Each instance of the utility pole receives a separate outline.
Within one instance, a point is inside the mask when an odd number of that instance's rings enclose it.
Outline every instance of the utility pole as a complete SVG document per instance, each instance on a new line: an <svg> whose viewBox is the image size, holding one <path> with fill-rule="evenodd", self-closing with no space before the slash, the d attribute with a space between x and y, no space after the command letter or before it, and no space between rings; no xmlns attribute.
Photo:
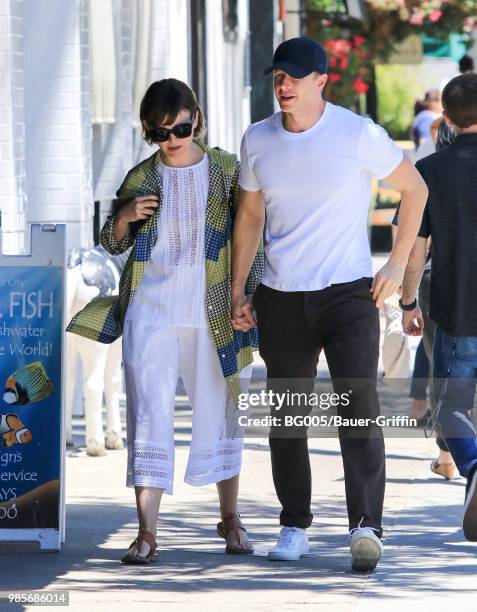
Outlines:
<svg viewBox="0 0 477 612"><path fill-rule="evenodd" d="M277 22L277 0L249 0L250 53L251 102L251 119L252 123L259 121L274 113L274 97L272 84L270 79L262 76L263 70L271 64L275 45L275 37Z"/></svg>

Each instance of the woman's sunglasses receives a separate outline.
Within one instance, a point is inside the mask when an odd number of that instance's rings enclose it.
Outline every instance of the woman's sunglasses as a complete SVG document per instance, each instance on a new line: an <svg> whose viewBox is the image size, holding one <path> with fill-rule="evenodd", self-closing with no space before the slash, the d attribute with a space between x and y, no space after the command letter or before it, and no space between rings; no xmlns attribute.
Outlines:
<svg viewBox="0 0 477 612"><path fill-rule="evenodd" d="M174 126L172 128L158 127L147 130L147 137L151 140L157 142L166 142L169 138L171 134L180 139L187 138L192 134L194 116L195 114L194 112L191 117L191 121L186 123L181 123Z"/></svg>

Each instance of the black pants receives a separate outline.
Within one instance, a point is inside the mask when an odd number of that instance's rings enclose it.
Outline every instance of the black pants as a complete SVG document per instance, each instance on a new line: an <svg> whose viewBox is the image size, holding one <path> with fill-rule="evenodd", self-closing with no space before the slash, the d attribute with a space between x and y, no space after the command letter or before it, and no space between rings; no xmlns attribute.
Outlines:
<svg viewBox="0 0 477 612"><path fill-rule="evenodd" d="M301 292L281 292L260 284L253 298L258 324L260 354L267 367L268 389L283 391L283 386L298 381L293 391L302 391L308 379L308 391L313 388L319 354L324 349L336 393L352 391L348 408L338 407L338 413L345 418L354 417L376 418L379 414L376 382L379 348L379 314L370 294L371 279L363 278L353 282L334 285L319 291ZM343 461L347 504L350 530L359 524L377 529L377 535L382 536L381 525L385 483L385 464L383 432L377 425L370 425L365 431L342 427L338 431ZM282 506L280 521L282 525L305 528L311 525L311 472L306 434L299 437L285 437L271 433L270 442L273 477L277 495ZM297 407L285 405L282 411L295 412Z"/></svg>

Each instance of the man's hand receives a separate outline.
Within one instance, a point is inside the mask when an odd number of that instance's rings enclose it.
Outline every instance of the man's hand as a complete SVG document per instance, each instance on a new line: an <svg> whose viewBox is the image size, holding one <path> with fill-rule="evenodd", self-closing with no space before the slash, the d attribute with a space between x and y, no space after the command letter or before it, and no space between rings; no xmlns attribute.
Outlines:
<svg viewBox="0 0 477 612"><path fill-rule="evenodd" d="M404 333L411 336L422 336L424 328L424 323L421 309L417 306L416 308L411 311L403 311L402 316L402 325Z"/></svg>
<svg viewBox="0 0 477 612"><path fill-rule="evenodd" d="M376 303L376 307L380 308L384 306L384 301L389 297L394 294L401 285L404 275L405 265L394 264L390 259L380 270L375 276L370 290L373 298Z"/></svg>
<svg viewBox="0 0 477 612"><path fill-rule="evenodd" d="M245 332L257 325L252 313L252 306L243 291L236 291L232 290L232 327L236 330Z"/></svg>

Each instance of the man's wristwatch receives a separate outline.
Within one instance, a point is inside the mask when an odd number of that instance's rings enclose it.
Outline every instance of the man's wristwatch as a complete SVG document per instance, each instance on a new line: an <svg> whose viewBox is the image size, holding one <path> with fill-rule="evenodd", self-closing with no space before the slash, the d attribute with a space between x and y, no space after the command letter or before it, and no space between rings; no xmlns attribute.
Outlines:
<svg viewBox="0 0 477 612"><path fill-rule="evenodd" d="M410 311L414 310L417 306L417 299L415 298L413 302L409 304L404 304L403 305L402 300L400 297L399 302L399 304L400 308L404 311Z"/></svg>

